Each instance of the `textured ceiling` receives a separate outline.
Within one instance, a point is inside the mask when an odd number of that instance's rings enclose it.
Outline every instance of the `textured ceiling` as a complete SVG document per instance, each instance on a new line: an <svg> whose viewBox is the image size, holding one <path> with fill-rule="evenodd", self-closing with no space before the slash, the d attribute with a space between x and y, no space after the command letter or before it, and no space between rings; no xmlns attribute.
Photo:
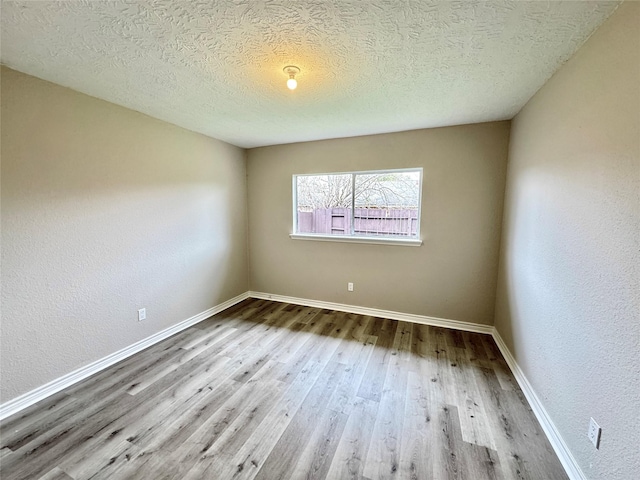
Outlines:
<svg viewBox="0 0 640 480"><path fill-rule="evenodd" d="M505 119L512 118L545 81L569 58L620 2L599 1L420 1L404 0L334 1L328 0L148 1L44 1L2 2L1 62L13 68L243 147L247 147ZM287 91L282 68L290 63L301 67L298 90Z"/></svg>

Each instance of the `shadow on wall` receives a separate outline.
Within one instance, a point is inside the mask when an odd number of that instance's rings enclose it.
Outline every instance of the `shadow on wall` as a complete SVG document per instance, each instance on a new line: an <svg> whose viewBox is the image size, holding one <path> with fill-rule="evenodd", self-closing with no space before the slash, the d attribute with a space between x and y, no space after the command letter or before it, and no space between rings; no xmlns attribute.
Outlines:
<svg viewBox="0 0 640 480"><path fill-rule="evenodd" d="M2 72L2 329L2 403L212 307L247 290L246 237L246 170L243 150L72 91L4 68ZM147 308L147 320L137 323L138 308Z"/></svg>

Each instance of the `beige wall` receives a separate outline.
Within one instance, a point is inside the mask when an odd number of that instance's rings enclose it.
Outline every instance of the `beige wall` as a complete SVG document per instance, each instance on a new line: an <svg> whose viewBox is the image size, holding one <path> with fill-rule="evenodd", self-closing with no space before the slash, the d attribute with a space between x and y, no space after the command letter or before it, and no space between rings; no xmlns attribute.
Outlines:
<svg viewBox="0 0 640 480"><path fill-rule="evenodd" d="M640 470L640 210L640 3L626 3L614 14L555 76L539 91L513 121L496 314L496 325L588 479L626 480L637 477ZM595 418L603 429L600 451L591 446L586 435L590 416Z"/></svg>
<svg viewBox="0 0 640 480"><path fill-rule="evenodd" d="M242 149L199 135L106 102L3 68L2 73L2 163L1 186L2 294L1 385L2 403L203 311L247 290L246 225L246 180L245 153ZM137 308L147 308L147 320L137 323Z"/></svg>
<svg viewBox="0 0 640 480"><path fill-rule="evenodd" d="M258 148L248 151L249 228L250 234L250 284L252 290L276 294L487 324L493 321L498 252L510 122L498 122ZM396 168L424 167L421 232L424 244L420 247L356 244L292 240L292 174ZM355 292L347 292L347 281L355 284Z"/></svg>

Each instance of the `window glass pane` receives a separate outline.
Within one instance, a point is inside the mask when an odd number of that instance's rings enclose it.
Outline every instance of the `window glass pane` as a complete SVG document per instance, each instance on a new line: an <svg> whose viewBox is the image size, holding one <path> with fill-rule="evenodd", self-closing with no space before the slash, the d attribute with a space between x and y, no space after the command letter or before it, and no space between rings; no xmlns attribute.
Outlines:
<svg viewBox="0 0 640 480"><path fill-rule="evenodd" d="M297 233L309 233L325 235L351 235L352 181L352 174L337 174L335 175L305 175L296 177L297 221Z"/></svg>
<svg viewBox="0 0 640 480"><path fill-rule="evenodd" d="M416 238L418 234L418 219L420 195L420 172L388 172L368 174L356 174L355 183L354 234L366 236L384 236Z"/></svg>

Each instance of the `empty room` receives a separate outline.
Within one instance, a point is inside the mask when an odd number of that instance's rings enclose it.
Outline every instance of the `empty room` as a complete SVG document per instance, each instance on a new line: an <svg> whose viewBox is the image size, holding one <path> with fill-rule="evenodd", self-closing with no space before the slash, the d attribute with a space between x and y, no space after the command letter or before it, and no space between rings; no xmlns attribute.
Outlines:
<svg viewBox="0 0 640 480"><path fill-rule="evenodd" d="M265 480L301 479L636 480L640 474L640 1L425 0L7 1L0 2L1 305L0 334L0 476L3 480L160 479Z"/></svg>

